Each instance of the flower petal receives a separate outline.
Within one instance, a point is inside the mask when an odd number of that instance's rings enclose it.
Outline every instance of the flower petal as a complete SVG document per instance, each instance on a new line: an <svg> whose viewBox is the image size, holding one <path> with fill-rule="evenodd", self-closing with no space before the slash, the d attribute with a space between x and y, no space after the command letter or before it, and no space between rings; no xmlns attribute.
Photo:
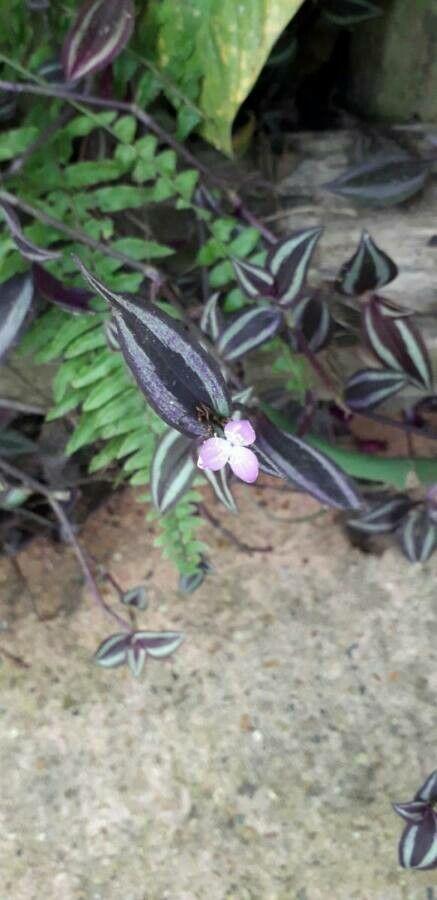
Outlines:
<svg viewBox="0 0 437 900"><path fill-rule="evenodd" d="M208 469L216 471L224 467L228 461L231 448L230 444L223 438L214 437L204 441L199 449L198 463L197 464L200 469Z"/></svg>
<svg viewBox="0 0 437 900"><path fill-rule="evenodd" d="M249 421L244 419L237 421L230 421L225 425L224 430L227 439L232 445L239 446L248 446L255 442L256 436L254 429Z"/></svg>
<svg viewBox="0 0 437 900"><path fill-rule="evenodd" d="M229 462L232 470L237 477L248 483L252 483L256 481L259 473L259 465L258 460L254 452L247 448L242 446L230 447Z"/></svg>

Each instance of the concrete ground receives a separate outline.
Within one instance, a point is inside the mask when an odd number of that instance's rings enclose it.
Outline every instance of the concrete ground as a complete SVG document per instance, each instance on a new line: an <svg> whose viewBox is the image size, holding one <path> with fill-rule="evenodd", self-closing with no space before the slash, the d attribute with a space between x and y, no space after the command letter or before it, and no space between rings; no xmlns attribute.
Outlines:
<svg viewBox="0 0 437 900"><path fill-rule="evenodd" d="M315 511L315 503L298 496L244 488L239 491L241 517L225 521L245 542L273 545L272 553L240 553L217 531L205 530L217 570L193 596L177 595L174 574L151 547L153 531L130 491L114 499L90 519L81 537L89 552L127 587L148 579L150 603L140 620L144 628L184 630L187 640L168 662L150 661L139 680L124 669L105 671L91 663L92 654L102 639L114 630L86 594L70 550L37 539L16 561L0 561L1 626L0 641L0 797L0 900L303 900L437 900L437 874L405 872L397 865L396 848L403 823L391 812L390 801L409 799L429 772L436 767L437 616L435 594L436 561L411 567L393 548L373 557L351 547L330 513L302 525L288 520Z"/></svg>

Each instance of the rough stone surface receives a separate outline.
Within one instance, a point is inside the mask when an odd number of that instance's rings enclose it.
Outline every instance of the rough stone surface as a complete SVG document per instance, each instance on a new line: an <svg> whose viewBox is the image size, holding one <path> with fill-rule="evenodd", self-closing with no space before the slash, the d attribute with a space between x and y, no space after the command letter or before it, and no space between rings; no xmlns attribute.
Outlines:
<svg viewBox="0 0 437 900"><path fill-rule="evenodd" d="M283 900L425 900L433 898L434 873L405 873L397 866L396 847L402 824L391 811L390 801L408 799L435 764L435 700L437 685L437 621L435 603L435 564L409 566L393 548L373 557L351 548L330 513L300 524L289 520L316 511L313 501L294 495L242 488L239 493L241 516L225 523L248 543L273 546L272 552L248 555L237 551L218 531L206 533L217 570L194 596L177 595L174 574L151 548L153 534L129 491L92 516L81 537L89 552L127 587L147 578L150 602L140 621L145 627L183 629L187 640L169 662L150 661L146 672L136 681L125 668L107 672L92 665L91 655L102 638L115 630L83 591L68 548L55 548L39 538L18 558L18 571L5 559L0 566L1 622L0 647L31 665L25 669L3 654L0 669L1 762L0 767L0 897L5 900Z"/></svg>

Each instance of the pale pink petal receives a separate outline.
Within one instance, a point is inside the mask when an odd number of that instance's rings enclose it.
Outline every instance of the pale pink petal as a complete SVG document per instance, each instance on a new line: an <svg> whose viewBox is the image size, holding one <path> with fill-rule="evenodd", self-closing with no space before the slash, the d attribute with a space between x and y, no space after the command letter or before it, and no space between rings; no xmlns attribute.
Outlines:
<svg viewBox="0 0 437 900"><path fill-rule="evenodd" d="M198 463L197 464L200 469L207 469L216 471L224 467L228 461L231 448L230 444L225 439L214 437L203 442L199 449Z"/></svg>
<svg viewBox="0 0 437 900"><path fill-rule="evenodd" d="M248 420L242 420L238 421L230 421L225 425L224 430L227 439L235 446L247 446L255 442L256 436L255 432L251 424Z"/></svg>
<svg viewBox="0 0 437 900"><path fill-rule="evenodd" d="M245 447L232 447L229 459L230 466L235 475L247 483L253 483L257 479L259 472L259 466L257 457L253 451Z"/></svg>

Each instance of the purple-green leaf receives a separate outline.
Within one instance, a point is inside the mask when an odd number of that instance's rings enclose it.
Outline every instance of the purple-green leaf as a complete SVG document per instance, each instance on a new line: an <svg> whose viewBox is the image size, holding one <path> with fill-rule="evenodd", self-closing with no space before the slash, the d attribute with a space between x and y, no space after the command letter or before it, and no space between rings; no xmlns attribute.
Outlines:
<svg viewBox="0 0 437 900"><path fill-rule="evenodd" d="M432 804L437 801L437 770L434 770L426 779L417 792L414 799L417 801L425 801Z"/></svg>
<svg viewBox="0 0 437 900"><path fill-rule="evenodd" d="M316 245L323 231L323 227L314 227L295 232L273 246L269 251L266 262L266 267L274 278L275 282L275 295L280 305L289 306L298 297L304 286L309 265Z"/></svg>
<svg viewBox="0 0 437 900"><path fill-rule="evenodd" d="M293 308L294 321L298 330L302 335L307 346L315 353L319 352L326 347L332 336L334 325L327 302L315 294L304 297L297 301ZM299 334L297 341L299 346Z"/></svg>
<svg viewBox="0 0 437 900"><path fill-rule="evenodd" d="M127 44L133 32L135 11L133 0L88 0L80 8L76 18L64 41L61 58L66 80L75 81L104 68L117 57Z"/></svg>
<svg viewBox="0 0 437 900"><path fill-rule="evenodd" d="M417 823L422 821L429 808L429 803L422 801L410 801L412 802L400 803L396 803L392 804L394 810L401 818L410 823Z"/></svg>
<svg viewBox="0 0 437 900"><path fill-rule="evenodd" d="M76 287L65 285L40 265L34 262L33 268L34 284L36 292L46 299L62 308L68 312L75 314L81 314L94 311L90 308L90 300L92 296L90 292Z"/></svg>
<svg viewBox="0 0 437 900"><path fill-rule="evenodd" d="M385 207L403 202L415 194L423 188L431 169L431 165L429 161L417 159L409 159L400 153L399 156L388 156L384 154L379 154L363 163L352 167L344 172L333 181L324 185L325 189L361 204L378 207Z"/></svg>
<svg viewBox="0 0 437 900"><path fill-rule="evenodd" d="M196 473L196 468L193 458L194 443L191 439L173 429L168 429L157 444L151 467L150 485L153 502L157 510L163 514L167 513L175 506L190 487Z"/></svg>
<svg viewBox="0 0 437 900"><path fill-rule="evenodd" d="M419 386L432 390L432 372L430 358L421 335L414 322L408 317L386 316L377 298L375 297L364 305L363 316L364 337L370 348L385 368L404 373L410 381Z"/></svg>
<svg viewBox="0 0 437 900"><path fill-rule="evenodd" d="M17 248L23 257L34 262L43 262L58 259L61 255L59 251L47 250L39 247L26 238L22 230L20 222L16 214L10 205L5 203L0 203L0 207L9 229L13 240Z"/></svg>
<svg viewBox="0 0 437 900"><path fill-rule="evenodd" d="M364 509L359 515L349 519L347 523L349 528L369 534L379 534L390 533L396 529L411 507L412 501L405 495L399 494L399 495L380 497L374 500L369 499L367 509Z"/></svg>
<svg viewBox="0 0 437 900"><path fill-rule="evenodd" d="M217 291L209 298L204 307L201 318L200 323L201 330L215 342L218 338L223 328L223 317L220 309L219 302L220 295Z"/></svg>
<svg viewBox="0 0 437 900"><path fill-rule="evenodd" d="M272 339L282 327L283 319L282 313L276 308L268 306L257 306L238 314L222 332L217 344L218 351L224 360L228 362L233 362L252 350Z"/></svg>
<svg viewBox="0 0 437 900"><path fill-rule="evenodd" d="M254 449L259 451L272 467L301 490L314 497L325 506L343 509L359 509L363 502L352 480L336 465L321 452L300 439L279 429L263 416L257 428L257 439Z"/></svg>
<svg viewBox="0 0 437 900"><path fill-rule="evenodd" d="M178 431L192 437L200 437L208 434L209 426L205 418L210 414L221 419L229 419L231 414L231 401L229 392L218 364L212 356L189 335L182 324L153 305L131 299L113 292L102 283L78 260L82 273L92 289L98 293L110 304L117 327L117 336L122 352L127 364L152 407L165 422Z"/></svg>
<svg viewBox="0 0 437 900"><path fill-rule="evenodd" d="M0 284L0 360L4 357L19 336L32 304L34 293L33 281L30 273L26 273L13 276L7 281Z"/></svg>
<svg viewBox="0 0 437 900"><path fill-rule="evenodd" d="M138 631L132 636L132 640L135 645L142 647L146 652L148 656L157 659L162 659L168 657L178 649L184 639L183 633L177 632L156 632Z"/></svg>
<svg viewBox="0 0 437 900"><path fill-rule="evenodd" d="M250 299L254 299L258 297L266 297L273 296L275 292L275 280L272 274L264 268L247 262L242 260L233 259L232 263L240 288Z"/></svg>
<svg viewBox="0 0 437 900"><path fill-rule="evenodd" d="M430 870L437 868L437 830L436 816L430 806L420 822L407 825L401 837L399 848L399 862L402 867L408 869Z"/></svg>
<svg viewBox="0 0 437 900"><path fill-rule="evenodd" d="M231 512L236 513L237 511L237 507L229 486L229 475L226 467L217 471L213 471L209 469L204 469L202 473L208 480L218 500Z"/></svg>
<svg viewBox="0 0 437 900"><path fill-rule="evenodd" d="M148 604L146 590L144 585L139 585L126 591L121 595L120 599L123 604L132 608L142 610L146 609Z"/></svg>
<svg viewBox="0 0 437 900"><path fill-rule="evenodd" d="M364 230L355 254L341 268L336 281L336 287L343 294L349 296L358 296L368 291L374 291L395 279L398 273L397 267L390 257L375 244L368 232Z"/></svg>
<svg viewBox="0 0 437 900"><path fill-rule="evenodd" d="M352 411L357 411L373 409L398 392L407 384L407 378L402 372L380 369L366 368L355 373L347 380L344 396L345 401Z"/></svg>
<svg viewBox="0 0 437 900"><path fill-rule="evenodd" d="M123 632L112 635L101 643L94 656L95 662L102 667L109 668L117 667L123 665L126 661L127 650L130 644L131 635L127 632Z"/></svg>

